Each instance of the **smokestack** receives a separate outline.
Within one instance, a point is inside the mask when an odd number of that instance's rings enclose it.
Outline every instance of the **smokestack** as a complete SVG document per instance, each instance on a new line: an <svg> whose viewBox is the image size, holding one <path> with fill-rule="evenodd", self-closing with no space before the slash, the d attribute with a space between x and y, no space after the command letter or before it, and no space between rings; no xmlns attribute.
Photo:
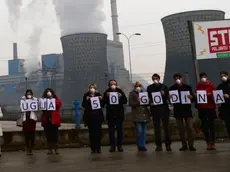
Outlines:
<svg viewBox="0 0 230 172"><path fill-rule="evenodd" d="M111 14L112 19L113 33L113 40L118 42L120 41L119 39L119 35L116 34L119 33L119 28L118 19L117 8L117 4L116 0L111 0L111 12L112 16Z"/></svg>
<svg viewBox="0 0 230 172"><path fill-rule="evenodd" d="M13 58L14 60L18 59L18 54L17 47L17 43L13 43Z"/></svg>

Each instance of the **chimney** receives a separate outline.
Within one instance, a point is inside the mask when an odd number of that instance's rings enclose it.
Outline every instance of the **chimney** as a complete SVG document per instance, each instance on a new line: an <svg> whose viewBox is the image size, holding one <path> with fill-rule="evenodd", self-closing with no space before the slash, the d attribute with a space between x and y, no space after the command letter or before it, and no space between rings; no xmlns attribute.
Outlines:
<svg viewBox="0 0 230 172"><path fill-rule="evenodd" d="M117 4L116 0L111 0L111 12L112 16L111 14L112 19L113 35L113 40L119 42L119 35L115 34L118 33L119 33L119 28L118 19L117 8Z"/></svg>
<svg viewBox="0 0 230 172"><path fill-rule="evenodd" d="M18 59L18 54L17 47L17 43L13 43L13 58L14 60Z"/></svg>

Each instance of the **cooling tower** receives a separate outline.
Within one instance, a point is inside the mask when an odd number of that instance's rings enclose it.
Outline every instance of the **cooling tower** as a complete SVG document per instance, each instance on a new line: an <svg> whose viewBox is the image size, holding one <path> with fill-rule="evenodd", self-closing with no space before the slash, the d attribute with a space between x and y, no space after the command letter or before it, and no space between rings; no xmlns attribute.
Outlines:
<svg viewBox="0 0 230 172"><path fill-rule="evenodd" d="M163 26L165 35L166 47L166 62L164 83L168 85L174 84L172 77L175 72L179 72L182 74L188 73L191 86L195 86L196 81L192 52L190 37L188 26L188 21L202 21L219 20L223 20L226 14L222 11L212 10L201 10L199 11L193 11L180 13L171 15L163 18L162 21ZM220 70L225 69L230 65L230 59L213 59L209 60L198 60L199 72L205 72L209 75L209 79L213 81L217 84L219 81L218 75Z"/></svg>
<svg viewBox="0 0 230 172"><path fill-rule="evenodd" d="M75 99L82 100L83 95L87 90L88 84L96 84L100 91L103 92L107 86L108 63L107 62L107 35L98 33L82 33L80 34L76 34L65 36L61 38L64 60L64 77L63 92L62 99L66 105L72 104Z"/></svg>

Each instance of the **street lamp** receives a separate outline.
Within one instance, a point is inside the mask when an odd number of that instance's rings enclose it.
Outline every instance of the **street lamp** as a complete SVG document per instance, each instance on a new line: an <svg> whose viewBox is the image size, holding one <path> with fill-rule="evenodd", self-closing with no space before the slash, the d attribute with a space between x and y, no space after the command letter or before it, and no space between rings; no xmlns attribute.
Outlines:
<svg viewBox="0 0 230 172"><path fill-rule="evenodd" d="M141 36L141 33L135 33L129 36L126 35L122 33L116 33L116 35L122 35L126 38L128 42L128 46L129 58L130 72L130 77L131 85L133 85L132 76L132 65L131 56L131 52L130 39L134 36Z"/></svg>

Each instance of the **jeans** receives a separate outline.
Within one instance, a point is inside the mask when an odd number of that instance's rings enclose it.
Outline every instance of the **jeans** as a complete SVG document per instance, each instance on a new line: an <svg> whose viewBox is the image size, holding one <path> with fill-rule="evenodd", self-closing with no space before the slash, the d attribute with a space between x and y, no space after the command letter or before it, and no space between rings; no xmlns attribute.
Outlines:
<svg viewBox="0 0 230 172"><path fill-rule="evenodd" d="M144 148L146 143L146 132L147 124L145 123L135 123L136 133L136 143L138 147Z"/></svg>
<svg viewBox="0 0 230 172"><path fill-rule="evenodd" d="M186 118L178 118L176 119L178 128L181 141L183 146L187 146L187 141L189 146L193 146L194 144L194 134L193 123L193 119L190 117ZM185 134L186 134L187 131L187 140L186 138ZM184 122L185 120L185 124L184 126Z"/></svg>
<svg viewBox="0 0 230 172"><path fill-rule="evenodd" d="M115 147L115 146L120 147L122 146L123 142L123 121L121 121L116 119L110 120L112 119L108 120L109 134L109 138L110 146ZM116 140L115 137L115 129L117 132L117 142L114 140Z"/></svg>

